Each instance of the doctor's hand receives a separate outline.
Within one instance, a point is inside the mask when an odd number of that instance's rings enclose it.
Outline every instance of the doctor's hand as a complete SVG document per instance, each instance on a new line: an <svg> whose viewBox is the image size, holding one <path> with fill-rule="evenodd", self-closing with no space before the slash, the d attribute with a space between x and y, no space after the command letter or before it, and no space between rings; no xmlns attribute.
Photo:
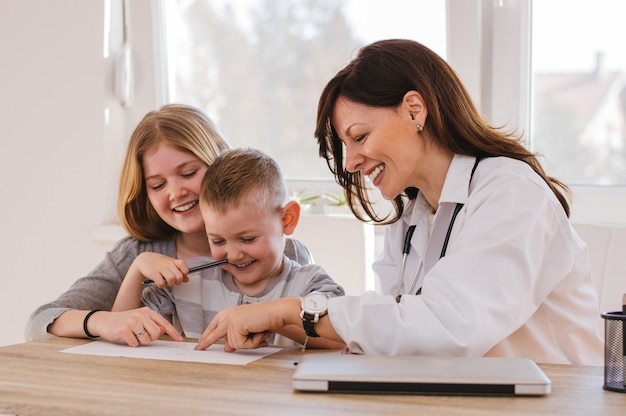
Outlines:
<svg viewBox="0 0 626 416"><path fill-rule="evenodd" d="M241 305L224 309L215 316L199 339L195 349L203 350L223 338L225 351L232 352L238 349L247 349L263 347L268 345L267 340L272 334L287 325L301 322L299 317L300 309L300 299L296 297L290 297L251 304Z"/></svg>

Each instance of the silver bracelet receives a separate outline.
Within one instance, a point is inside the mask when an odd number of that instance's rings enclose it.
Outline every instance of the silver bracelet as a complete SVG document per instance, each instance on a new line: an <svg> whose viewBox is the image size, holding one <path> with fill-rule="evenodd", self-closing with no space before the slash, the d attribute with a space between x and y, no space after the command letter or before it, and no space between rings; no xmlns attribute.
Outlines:
<svg viewBox="0 0 626 416"><path fill-rule="evenodd" d="M307 344L309 339L309 337L310 336L306 335L304 342L302 346L301 350L303 353L306 349Z"/></svg>

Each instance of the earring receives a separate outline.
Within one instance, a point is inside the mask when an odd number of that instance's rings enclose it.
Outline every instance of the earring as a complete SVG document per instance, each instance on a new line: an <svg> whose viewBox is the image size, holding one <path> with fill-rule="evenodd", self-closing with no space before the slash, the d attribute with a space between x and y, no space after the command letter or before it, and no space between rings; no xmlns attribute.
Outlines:
<svg viewBox="0 0 626 416"><path fill-rule="evenodd" d="M421 124L417 124L417 130L418 132L422 132L424 128L423 127Z"/></svg>

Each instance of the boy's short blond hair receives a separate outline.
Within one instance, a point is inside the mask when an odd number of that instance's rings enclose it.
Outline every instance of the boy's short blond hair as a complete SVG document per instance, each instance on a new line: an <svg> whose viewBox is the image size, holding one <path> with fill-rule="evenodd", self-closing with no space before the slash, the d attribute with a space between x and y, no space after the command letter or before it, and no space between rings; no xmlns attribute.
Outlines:
<svg viewBox="0 0 626 416"><path fill-rule="evenodd" d="M281 169L273 158L261 151L250 148L240 148L225 151L218 156L208 168L203 179L200 196L201 203L223 213L230 207L239 205L241 201L245 200L254 204L260 209L267 209L279 211L288 201L288 192Z"/></svg>

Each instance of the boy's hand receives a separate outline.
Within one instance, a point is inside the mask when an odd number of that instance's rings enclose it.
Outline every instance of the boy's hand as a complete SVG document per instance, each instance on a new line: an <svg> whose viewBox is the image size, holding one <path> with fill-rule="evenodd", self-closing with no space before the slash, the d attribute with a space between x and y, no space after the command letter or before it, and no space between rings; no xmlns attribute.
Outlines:
<svg viewBox="0 0 626 416"><path fill-rule="evenodd" d="M268 346L267 339L275 332L289 324L288 318L295 313L299 317L300 303L299 298L283 298L252 304L241 305L224 309L215 316L199 339L195 349L203 350L223 338L225 351L230 352L240 349L247 349Z"/></svg>

